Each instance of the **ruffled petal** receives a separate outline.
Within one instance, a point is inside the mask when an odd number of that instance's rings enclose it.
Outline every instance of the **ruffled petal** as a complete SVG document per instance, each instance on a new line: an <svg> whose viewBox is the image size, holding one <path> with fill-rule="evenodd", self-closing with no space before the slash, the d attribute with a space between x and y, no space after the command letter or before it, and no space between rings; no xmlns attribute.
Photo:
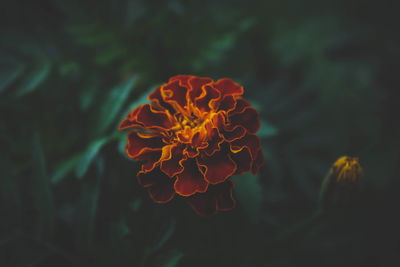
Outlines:
<svg viewBox="0 0 400 267"><path fill-rule="evenodd" d="M190 86L189 97L190 101L193 102L194 102L194 100L202 95L202 94L204 90L202 87L207 84L211 84L213 81L213 80L209 78L195 77L191 77L188 82Z"/></svg>
<svg viewBox="0 0 400 267"><path fill-rule="evenodd" d="M234 130L224 130L222 131L222 135L223 135L225 140L229 142L231 142L235 140L239 139L245 136L246 132L245 128L240 126L238 126L233 129Z"/></svg>
<svg viewBox="0 0 400 267"><path fill-rule="evenodd" d="M172 128L174 124L172 118L172 116L168 114L169 113L165 110L159 109L155 106L148 104L144 104L143 106L142 104L140 111L138 111L137 116L137 122L141 123L145 127L147 128L162 129L164 130Z"/></svg>
<svg viewBox="0 0 400 267"><path fill-rule="evenodd" d="M178 75L171 77L169 80L169 82L175 81L179 81L181 86L187 87L189 86L188 81L192 78L196 76L188 75Z"/></svg>
<svg viewBox="0 0 400 267"><path fill-rule="evenodd" d="M161 163L160 165L160 169L166 174L170 177L173 177L179 173L183 172L183 167L181 161L185 159L186 159L183 155L183 151L180 145L175 144L171 146L170 147L169 153L166 157Z"/></svg>
<svg viewBox="0 0 400 267"><path fill-rule="evenodd" d="M235 206L235 201L232 194L233 183L229 180L216 185L210 185L206 193L198 193L188 198L188 203L198 215L205 216L209 216L215 214L219 210L225 211L233 209Z"/></svg>
<svg viewBox="0 0 400 267"><path fill-rule="evenodd" d="M255 133L259 130L260 126L260 122L258 117L258 113L254 108L250 107L245 107L242 113L235 114L230 117L230 128L234 128L239 125L244 127L247 131L251 133Z"/></svg>
<svg viewBox="0 0 400 267"><path fill-rule="evenodd" d="M221 94L218 90L213 87L209 85L205 85L203 88L203 93L198 97L194 100L195 104L196 107L202 112L209 112L214 106L214 102L219 100L221 98Z"/></svg>
<svg viewBox="0 0 400 267"><path fill-rule="evenodd" d="M197 158L198 162L198 165L205 168L204 173L204 177L207 182L211 184L215 184L223 182L235 173L237 167L235 163L228 154L222 151L215 152L211 157L204 155Z"/></svg>
<svg viewBox="0 0 400 267"><path fill-rule="evenodd" d="M223 137L226 141L231 142L237 139L239 139L243 137L246 133L246 131L244 127L240 125L233 126L230 124L226 122L225 116L223 112L219 112L213 115L211 119L211 120L214 126L215 127L219 129L219 131Z"/></svg>
<svg viewBox="0 0 400 267"><path fill-rule="evenodd" d="M234 96L230 95L227 95L222 98L222 100L217 104L219 105L215 105L215 109L217 110L217 109L221 111L229 112L234 110L236 106L236 101Z"/></svg>
<svg viewBox="0 0 400 267"><path fill-rule="evenodd" d="M212 123L211 122L207 122L206 124L205 122L205 127L207 135L206 138L207 138L207 142L205 147L200 150L202 150L209 156L213 155L215 152L220 150L220 146L224 141L222 137L220 135L217 129L218 128L213 127Z"/></svg>
<svg viewBox="0 0 400 267"><path fill-rule="evenodd" d="M173 184L173 180L163 173L158 169L156 169L151 172L145 173L140 171L137 176L139 182L142 186L146 187L150 196L155 202L160 203L165 203L171 200L175 196L175 192Z"/></svg>
<svg viewBox="0 0 400 267"><path fill-rule="evenodd" d="M260 148L254 161L253 162L252 166L252 170L251 170L254 176L258 172L260 168L264 163L264 155L262 149Z"/></svg>
<svg viewBox="0 0 400 267"><path fill-rule="evenodd" d="M236 104L234 109L231 111L229 113L230 116L235 114L242 113L246 107L252 106L250 104L250 103L241 97L238 97L234 100L236 100Z"/></svg>
<svg viewBox="0 0 400 267"><path fill-rule="evenodd" d="M181 112L185 111L185 107L187 106L187 100L186 96L188 89L189 88L180 85L180 81L178 80L174 80L169 83L165 85L161 88L161 94L165 102L169 103L170 104L174 107L178 108Z"/></svg>
<svg viewBox="0 0 400 267"><path fill-rule="evenodd" d="M253 161L256 157L261 143L259 137L253 134L247 134L242 138L234 141L230 143L230 148L233 153L240 151L243 147L247 147L249 150L251 154Z"/></svg>
<svg viewBox="0 0 400 267"><path fill-rule="evenodd" d="M203 216L209 216L213 215L217 213L217 209L216 202L215 198L208 192L204 193L198 193L188 198L187 201L188 203L197 214Z"/></svg>
<svg viewBox="0 0 400 267"><path fill-rule="evenodd" d="M121 130L123 130L133 128L143 128L143 124L137 122L137 115L140 110L141 110L142 106L139 106L130 112L126 118L121 122L118 129Z"/></svg>
<svg viewBox="0 0 400 267"><path fill-rule="evenodd" d="M236 202L232 194L232 190L234 186L233 182L229 180L225 182L217 185L216 184L214 189L215 191L215 195L217 207L217 210L226 211L233 209L235 206Z"/></svg>
<svg viewBox="0 0 400 267"><path fill-rule="evenodd" d="M234 162L236 163L237 167L236 172L235 170L235 175L239 175L250 171L252 167L252 159L251 154L248 148L247 147L243 147L242 149L234 153L231 153L231 157Z"/></svg>
<svg viewBox="0 0 400 267"><path fill-rule="evenodd" d="M199 169L194 159L188 159L181 162L184 168L182 173L176 175L177 178L174 185L177 193L183 196L189 196L194 194L197 192L204 192L207 190L208 184L204 179L203 175Z"/></svg>
<svg viewBox="0 0 400 267"><path fill-rule="evenodd" d="M232 80L228 78L223 78L214 83L214 87L220 91L222 95L222 96L229 95L242 95L243 93L243 87L239 85Z"/></svg>
<svg viewBox="0 0 400 267"><path fill-rule="evenodd" d="M162 97L161 92L161 86L160 86L156 88L153 93L148 96L148 99L153 102L157 105L163 107L169 111L171 115L175 114L176 111L174 109L170 104L166 103Z"/></svg>
<svg viewBox="0 0 400 267"><path fill-rule="evenodd" d="M164 145L165 145L160 137L145 134L134 131L132 131L128 133L127 138L127 144L125 148L128 156L134 159L136 159L138 156L147 151L161 150Z"/></svg>
<svg viewBox="0 0 400 267"><path fill-rule="evenodd" d="M143 162L141 170L142 171L146 173L152 171L155 167L159 165L161 157L162 157L162 150L154 150L156 151L149 150L151 151L147 150L141 154L135 158L135 159Z"/></svg>

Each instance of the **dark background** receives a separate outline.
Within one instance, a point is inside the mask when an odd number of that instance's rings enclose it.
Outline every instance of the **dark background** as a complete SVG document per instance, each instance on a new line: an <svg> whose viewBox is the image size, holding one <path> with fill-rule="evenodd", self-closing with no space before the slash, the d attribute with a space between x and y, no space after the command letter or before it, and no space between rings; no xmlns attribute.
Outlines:
<svg viewBox="0 0 400 267"><path fill-rule="evenodd" d="M0 5L0 266L324 266L400 266L399 212L400 106L398 102L400 45L398 11L391 1L303 1L197 1L190 0L141 1L48 0L44 1L2 1ZM263 126L260 132L266 162L257 176L236 177L235 196L238 202L235 210L210 217L198 217L180 196L165 205L155 204L137 183L135 176L141 164L127 159L123 150L126 135L117 131L118 124L130 109L144 102L147 93L176 74L190 74L215 78L229 77L244 86L246 98L259 110ZM359 157L364 173L359 201L345 210L312 220L317 207L320 184L334 161L343 154Z"/></svg>

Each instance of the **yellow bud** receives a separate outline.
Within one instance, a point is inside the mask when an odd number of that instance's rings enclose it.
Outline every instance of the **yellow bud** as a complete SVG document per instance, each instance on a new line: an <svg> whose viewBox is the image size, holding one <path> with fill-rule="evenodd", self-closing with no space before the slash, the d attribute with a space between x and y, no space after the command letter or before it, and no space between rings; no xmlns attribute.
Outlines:
<svg viewBox="0 0 400 267"><path fill-rule="evenodd" d="M342 156L335 161L322 184L320 194L321 203L322 207L325 211L335 209L342 209L350 206L358 198L360 187L359 181L363 174L363 171L357 157Z"/></svg>
<svg viewBox="0 0 400 267"><path fill-rule="evenodd" d="M352 182L356 182L362 175L362 169L359 162L358 158L354 157L342 156L344 157L341 157L334 163L332 167L333 173L339 183L342 180L347 180Z"/></svg>

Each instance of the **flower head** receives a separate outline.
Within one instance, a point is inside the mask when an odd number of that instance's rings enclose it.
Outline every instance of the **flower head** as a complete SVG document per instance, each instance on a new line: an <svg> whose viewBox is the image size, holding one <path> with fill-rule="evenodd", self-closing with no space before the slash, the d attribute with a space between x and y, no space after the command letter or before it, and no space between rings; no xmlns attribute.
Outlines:
<svg viewBox="0 0 400 267"><path fill-rule="evenodd" d="M126 152L129 157L144 162L137 176L139 183L147 189L152 199L161 204L169 201L177 194L187 198L189 203L198 214L207 215L215 213L219 210L231 210L235 204L232 194L233 183L228 179L233 175L242 174L248 172L257 173L264 160L259 138L255 134L260 127L258 113L246 100L242 98L243 88L228 78L221 79L215 82L212 79L186 75L180 75L170 78L169 82L158 87L147 97L152 103L141 105L131 111L119 126L119 130L130 129L127 139Z"/></svg>

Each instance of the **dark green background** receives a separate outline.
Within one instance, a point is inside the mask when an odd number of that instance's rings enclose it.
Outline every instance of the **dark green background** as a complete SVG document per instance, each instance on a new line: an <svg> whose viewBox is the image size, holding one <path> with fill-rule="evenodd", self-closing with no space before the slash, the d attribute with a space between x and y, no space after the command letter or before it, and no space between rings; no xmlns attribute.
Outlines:
<svg viewBox="0 0 400 267"><path fill-rule="evenodd" d="M400 266L399 212L400 106L398 102L400 45L398 13L391 1L323 1L186 1L180 0L158 1L105 1L49 0L45 1L1 1L0 10L0 266L327 266ZM180 196L166 205L154 204L134 177L141 164L128 159L123 152L125 136L117 131L118 124L130 109L143 102L150 91L176 74L190 74L215 78L229 77L245 87L245 96L259 111L263 126L260 132L266 162L257 176L235 177L237 206L234 210L209 217L198 217ZM342 212L336 212L317 220L310 220L318 206L319 187L331 164L342 155L358 156L365 172L359 201Z"/></svg>

